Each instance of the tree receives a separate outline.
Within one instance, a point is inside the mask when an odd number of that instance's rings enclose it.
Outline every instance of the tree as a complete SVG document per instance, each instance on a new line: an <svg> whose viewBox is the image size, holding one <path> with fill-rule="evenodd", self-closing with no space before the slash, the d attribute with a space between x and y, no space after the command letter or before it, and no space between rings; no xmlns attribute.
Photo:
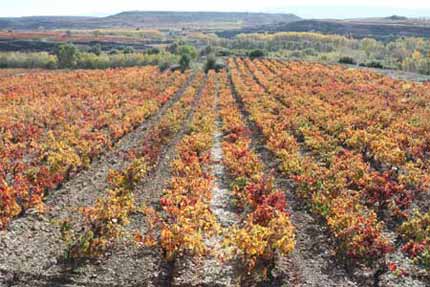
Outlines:
<svg viewBox="0 0 430 287"><path fill-rule="evenodd" d="M172 44L166 48L167 51L173 54L177 54L178 52L179 45L176 43L174 43Z"/></svg>
<svg viewBox="0 0 430 287"><path fill-rule="evenodd" d="M361 42L361 47L364 52L365 52L368 59L370 58L371 54L383 49L385 49L384 48L383 44L372 38L364 38Z"/></svg>
<svg viewBox="0 0 430 287"><path fill-rule="evenodd" d="M407 49L404 46L404 44L397 40L398 41L390 42L387 46L387 51L389 51L389 53L390 57L394 58L398 63L400 63L407 57L409 53Z"/></svg>
<svg viewBox="0 0 430 287"><path fill-rule="evenodd" d="M158 65L159 68L161 72L162 72L168 69L170 65L168 62L161 61Z"/></svg>
<svg viewBox="0 0 430 287"><path fill-rule="evenodd" d="M102 52L102 47L100 43L98 43L92 47L91 48L89 51L89 52L97 55L98 56L100 56Z"/></svg>
<svg viewBox="0 0 430 287"><path fill-rule="evenodd" d="M123 48L123 53L126 54L130 54L135 53L135 52L134 48L130 46L127 46Z"/></svg>
<svg viewBox="0 0 430 287"><path fill-rule="evenodd" d="M190 56L191 59L195 59L197 56L197 52L195 48L193 46L189 45L183 45L178 48L178 54L181 55L181 56L186 54Z"/></svg>
<svg viewBox="0 0 430 287"><path fill-rule="evenodd" d="M172 44L166 48L167 51L173 54L179 54L179 48L184 45L185 45L184 41L180 40Z"/></svg>
<svg viewBox="0 0 430 287"><path fill-rule="evenodd" d="M209 70L214 70L217 72L225 68L225 65L222 63L217 62L217 61L216 57L212 54L208 56L205 66L205 71L207 74Z"/></svg>
<svg viewBox="0 0 430 287"><path fill-rule="evenodd" d="M79 52L77 48L72 44L60 44L58 47L56 55L57 55L59 67L62 68L72 68L76 66L79 56Z"/></svg>
<svg viewBox="0 0 430 287"><path fill-rule="evenodd" d="M183 54L180 59L179 63L181 71L183 72L189 68L190 66L191 60L191 56L188 54Z"/></svg>
<svg viewBox="0 0 430 287"><path fill-rule="evenodd" d="M212 46L209 45L207 46L203 49L201 50L200 54L201 56L205 56L209 55L213 53L213 49Z"/></svg>
<svg viewBox="0 0 430 287"><path fill-rule="evenodd" d="M205 72L208 73L208 71L216 68L216 58L214 56L210 55L209 55L206 62L205 67Z"/></svg>
<svg viewBox="0 0 430 287"><path fill-rule="evenodd" d="M152 55L160 54L161 50L158 48L154 47L149 49L146 51L147 54Z"/></svg>

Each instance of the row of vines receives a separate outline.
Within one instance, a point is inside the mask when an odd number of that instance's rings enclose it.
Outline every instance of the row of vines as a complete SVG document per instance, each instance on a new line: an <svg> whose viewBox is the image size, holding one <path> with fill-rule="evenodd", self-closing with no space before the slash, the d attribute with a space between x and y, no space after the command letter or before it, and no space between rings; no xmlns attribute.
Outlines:
<svg viewBox="0 0 430 287"><path fill-rule="evenodd" d="M126 166L110 171L105 180L107 186L92 205L81 208L79 213L61 222L61 231L66 247L66 257L71 259L103 256L119 240L124 239L140 248L153 249L173 269L185 258L206 258L215 256L222 261L235 261L247 275L256 272L268 278L279 257L288 256L295 250L297 229L290 218L286 193L277 184L279 177L287 180L294 198L324 226L335 245L336 256L353 266L374 266L402 274L402 265L391 261L390 255L400 252L416 264L420 270L430 270L430 214L429 210L430 168L430 85L393 80L374 73L311 63L229 58L226 70L193 73L161 72L155 67L128 69L50 73L41 72L3 78L0 87L0 229L5 229L12 219L32 208L43 211L44 196L84 169L126 135L159 112L162 106L171 101L160 120L149 127L136 146L122 152ZM228 226L223 225L212 205L217 176L226 182L237 221ZM143 200L147 186L163 161L169 165L164 189L155 194L156 203ZM221 141L223 174L214 175L213 136L222 133ZM270 167L255 142L258 137L275 161ZM134 231L130 223L136 214L144 218L144 228ZM173 151L173 158L165 158L169 150ZM214 237L220 244L207 244Z"/></svg>
<svg viewBox="0 0 430 287"><path fill-rule="evenodd" d="M195 102L201 83L204 77L200 72L183 94L179 101L169 108L162 119L146 133L140 145L127 151L125 155L128 164L123 170L110 170L106 180L109 186L96 201L94 205L80 208L82 221L76 223L72 219L66 219L62 224L62 235L67 247L66 253L68 258L72 259L89 257L90 258L101 256L119 239L129 236L125 228L130 222L130 216L137 212L146 212L144 207L137 202L138 195L142 192L143 184L154 172L159 163L165 148L175 137L182 127L192 109L193 102ZM144 242L152 246L154 240L147 238Z"/></svg>
<svg viewBox="0 0 430 287"><path fill-rule="evenodd" d="M157 112L180 88L188 78L188 74L172 73L161 73L154 67L140 69L111 70L90 72L84 71L64 73L33 73L18 77L10 77L3 79L0 88L0 228L5 228L10 219L25 212L29 208L43 209L43 198L47 191L53 190L79 171L88 167L94 159L105 151L110 149L116 141L139 125L146 119Z"/></svg>
<svg viewBox="0 0 430 287"><path fill-rule="evenodd" d="M229 65L235 86L242 101L266 139L266 146L280 161L279 168L294 186L295 194L307 204L312 212L323 220L337 242L337 253L350 261L371 264L378 262L385 264L385 256L395 251L398 246L417 263L429 269L429 248L428 201L424 201L429 191L430 112L428 105L428 84L418 84L396 81L373 73L299 62L285 63L273 60L256 61L231 59ZM393 231L397 238L394 242L388 235ZM396 270L395 263L389 263L390 269Z"/></svg>

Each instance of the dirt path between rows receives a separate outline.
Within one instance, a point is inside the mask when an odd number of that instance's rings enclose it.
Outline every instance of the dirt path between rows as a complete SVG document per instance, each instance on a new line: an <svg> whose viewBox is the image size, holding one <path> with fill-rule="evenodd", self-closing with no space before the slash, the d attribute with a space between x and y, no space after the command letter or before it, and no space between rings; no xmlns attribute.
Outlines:
<svg viewBox="0 0 430 287"><path fill-rule="evenodd" d="M361 270L357 268L354 275L361 281L363 280L370 285L377 286L404 286L423 287L428 285L420 278L414 278L410 276L403 276L399 278L390 272L386 266L381 266L378 268L371 268L374 270ZM413 264L412 260L405 255L401 250L402 245L395 231L395 227L390 226L387 222L386 227L383 234L393 242L396 248L395 252L386 255L385 262L397 263L396 264L400 270L407 270L407 273L412 274L425 274L425 270ZM263 89L267 91L267 87L259 81L257 76L252 71L248 64L247 66L248 70L252 74L254 79ZM281 98L273 97L277 102L285 107L287 107ZM366 160L374 170L378 170L378 167L370 160ZM279 75L263 62L262 62L274 75L275 77L279 77ZM373 272L373 284L370 278L366 278ZM257 66L255 66L257 72L261 73ZM426 196L425 193L421 193L422 196ZM418 199L414 201L415 205L419 199Z"/></svg>
<svg viewBox="0 0 430 287"><path fill-rule="evenodd" d="M89 264L82 266L77 274L72 274L73 281L78 286L83 283L86 284L91 284L95 282L99 284L113 284L117 286L168 286L170 280L169 267L165 264L161 251L157 249L146 249L134 244L127 240L116 246L111 254L96 265ZM167 145L163 146L159 160L153 171L138 187L134 195L135 205L140 206L143 204L159 207L159 200L170 179L170 165L175 156L176 150L176 146L187 132L188 128L196 107L201 97L202 90L205 85L204 80L196 93L190 110L181 124L181 127ZM143 235L146 231L146 222L143 214L139 213L135 213L130 216L130 224L126 226L125 231L131 235L137 231Z"/></svg>
<svg viewBox="0 0 430 287"><path fill-rule="evenodd" d="M107 186L106 177L110 169L120 169L124 167L127 161L124 153L128 150L139 146L149 129L157 124L171 106L179 100L194 78L194 73L169 101L154 115L150 117L140 126L125 136L115 145L113 149L93 162L89 169L81 172L57 190L52 192L46 199L46 204L48 211L44 214L38 214L30 211L24 216L13 221L7 231L0 231L0 286L7 286L11 285L18 286L57 286L63 284L70 283L70 274L61 274L59 259L62 255L65 249L57 223L62 219L79 215L77 208L91 205ZM89 270L88 277L94 282L97 275L93 270ZM130 259L126 256L118 261L118 266ZM121 276L131 276L127 272ZM142 264L141 268L146 266Z"/></svg>
<svg viewBox="0 0 430 287"><path fill-rule="evenodd" d="M331 240L326 229L320 224L306 211L303 203L296 197L292 186L277 169L279 160L265 147L265 142L264 137L246 109L245 105L239 96L230 76L230 83L232 87L233 94L247 126L252 131L252 144L253 148L259 156L268 171L273 171L275 176L275 185L287 194L288 210L292 222L296 229L296 247L293 253L287 257L278 257L274 274L278 279L269 286L280 286L285 283L289 286L310 286L314 287L321 286L362 286L350 279L347 273L343 268L339 267L333 254L333 248L334 244Z"/></svg>
<svg viewBox="0 0 430 287"><path fill-rule="evenodd" d="M224 157L222 145L223 138L222 127L222 120L220 116L220 101L218 88L219 82L217 82L217 87L214 108L217 114L215 121L215 130L213 138L213 146L211 150L212 166L212 173L214 177L214 185L212 191L212 197L210 205L211 211L215 214L218 221L223 228L227 228L239 223L239 216L232 205L232 199L231 192L227 180L227 176L223 160ZM240 280L239 278L237 262L231 261L222 261L215 256L220 255L215 253L212 257L206 258L203 263L203 272L202 285L207 286L238 286ZM223 238L222 235L207 239L208 246L214 250L222 251Z"/></svg>
<svg viewBox="0 0 430 287"><path fill-rule="evenodd" d="M240 274L237 262L233 260L222 260L220 256L222 256L224 251L223 246L224 234L219 234L205 239L206 244L212 251L212 253L202 258L191 258L187 257L179 260L176 267L179 269L171 285L177 287L196 286L215 286L220 287L235 286L239 286L240 282ZM231 197L228 180L223 161L223 154L222 143L223 139L222 126L222 120L219 113L220 108L219 104L218 83L217 81L215 99L213 108L216 113L215 124L211 151L211 164L209 167L213 177L212 197L209 206L212 212L216 217L217 221L222 228L228 228L235 224L239 223L239 216L232 205Z"/></svg>

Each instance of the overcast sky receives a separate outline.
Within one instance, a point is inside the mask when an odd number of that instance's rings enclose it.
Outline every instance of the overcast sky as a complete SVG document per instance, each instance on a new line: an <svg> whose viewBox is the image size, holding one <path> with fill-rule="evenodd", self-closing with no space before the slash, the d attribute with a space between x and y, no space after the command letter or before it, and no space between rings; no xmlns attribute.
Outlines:
<svg viewBox="0 0 430 287"><path fill-rule="evenodd" d="M430 0L424 0L340 0L263 0L218 0L214 1L194 0L158 0L154 1L140 0L74 0L70 1L50 0L0 0L0 16L5 17L40 15L90 15L101 16L129 10L199 11L237 11L260 12L290 12L306 18L339 18L385 16L396 14L413 17L430 17Z"/></svg>

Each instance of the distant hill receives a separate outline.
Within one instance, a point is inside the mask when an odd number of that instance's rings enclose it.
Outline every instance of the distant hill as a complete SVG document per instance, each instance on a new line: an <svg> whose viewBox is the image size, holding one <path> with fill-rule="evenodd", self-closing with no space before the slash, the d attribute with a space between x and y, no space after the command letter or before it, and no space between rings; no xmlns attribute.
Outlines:
<svg viewBox="0 0 430 287"><path fill-rule="evenodd" d="M71 29L75 29L83 27L87 25L92 27L97 19L98 18L92 17L77 17L55 16L34 16L32 17L27 17L5 18L0 18L0 29L23 30L51 29L58 29L62 28Z"/></svg>
<svg viewBox="0 0 430 287"><path fill-rule="evenodd" d="M218 12L150 12L132 11L130 12L125 12L104 18L103 21L111 21L116 24L127 25L166 25L189 24L200 24L204 25L208 23L221 22L227 22L240 23L246 26L252 26L281 23L289 23L289 22L301 20L301 18L292 14L278 14L256 13Z"/></svg>
<svg viewBox="0 0 430 287"><path fill-rule="evenodd" d="M252 33L267 32L271 33L278 32L317 32L327 34L334 34L350 36L357 38L372 37L381 40L386 40L403 36L408 37L430 37L430 22L427 20L414 19L398 16L392 16L385 18L368 18L358 19L336 20L320 20L316 19L310 20L303 20L287 23L283 23L271 25L262 25L258 27L246 27L241 29L226 31L218 33L220 36L231 37L241 33Z"/></svg>
<svg viewBox="0 0 430 287"><path fill-rule="evenodd" d="M245 28L260 25L271 25L281 23L288 23L302 19L297 16L292 14L251 13L221 12L157 12L135 11L129 11L106 17L71 17L47 16L8 18L0 18L0 29L22 30L51 29L87 29L110 28L120 27L143 28L173 28L192 27L211 27L223 24L234 24L236 28Z"/></svg>
<svg viewBox="0 0 430 287"><path fill-rule="evenodd" d="M403 21L404 20L408 20L408 18L403 16L393 15L389 17L387 17L384 19L397 21L399 20Z"/></svg>

